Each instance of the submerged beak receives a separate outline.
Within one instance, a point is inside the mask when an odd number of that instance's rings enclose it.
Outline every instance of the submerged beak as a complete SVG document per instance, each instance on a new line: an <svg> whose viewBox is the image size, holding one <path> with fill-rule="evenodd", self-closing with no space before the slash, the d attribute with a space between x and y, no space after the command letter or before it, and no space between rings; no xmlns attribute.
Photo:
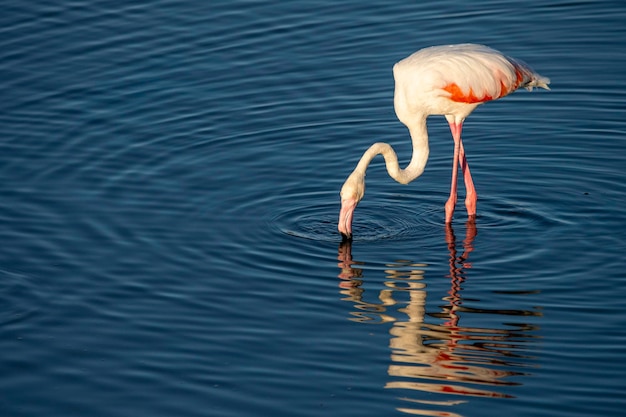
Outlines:
<svg viewBox="0 0 626 417"><path fill-rule="evenodd" d="M341 208L339 218L338 229L342 236L344 240L351 240L352 236L352 223L354 211L357 205L356 199L352 198L347 198L341 200Z"/></svg>

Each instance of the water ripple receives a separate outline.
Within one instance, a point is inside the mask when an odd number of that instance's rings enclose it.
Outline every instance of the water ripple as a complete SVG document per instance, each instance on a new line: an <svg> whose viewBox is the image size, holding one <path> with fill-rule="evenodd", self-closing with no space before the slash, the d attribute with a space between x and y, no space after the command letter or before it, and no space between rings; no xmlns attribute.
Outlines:
<svg viewBox="0 0 626 417"><path fill-rule="evenodd" d="M40 283L21 273L5 270L0 270L0 325L3 326L24 321L34 316L41 308L43 299L41 296L41 290Z"/></svg>
<svg viewBox="0 0 626 417"><path fill-rule="evenodd" d="M370 242L383 240L408 241L424 241L440 236L443 226L443 207L436 200L444 201L445 196L434 194L430 196L421 194L420 198L421 204L414 204L410 196L396 197L372 196L371 201L365 201L356 209L353 230L355 242ZM310 195L291 195L286 189L281 198L287 201L298 201L302 204L280 204L264 201L267 205L285 207L269 216L268 222L271 228L289 236L318 241L338 241L337 218L339 210L339 203L334 201L334 196L320 200L314 193ZM477 223L479 227L492 229L545 231L565 221L545 212L541 206L528 202L522 203L504 198L496 198L487 197L481 199ZM455 214L455 225L465 221L465 209L462 202L458 202Z"/></svg>
<svg viewBox="0 0 626 417"><path fill-rule="evenodd" d="M287 235L311 240L324 241L333 241L337 240L336 219L331 213L335 206L330 204L323 205L298 207L283 211L277 214L273 215L269 222L271 227Z"/></svg>
<svg viewBox="0 0 626 417"><path fill-rule="evenodd" d="M409 240L424 239L432 235L439 235L442 226L440 209L434 207L409 205L407 201L389 201L380 198L375 201L368 201L357 208L353 229L355 242L368 242L384 240ZM339 204L333 193L333 197L313 205L293 205L271 216L269 220L271 227L287 235L306 239L324 241L337 241L339 237L337 226ZM312 201L313 197L299 195L298 200L304 202Z"/></svg>

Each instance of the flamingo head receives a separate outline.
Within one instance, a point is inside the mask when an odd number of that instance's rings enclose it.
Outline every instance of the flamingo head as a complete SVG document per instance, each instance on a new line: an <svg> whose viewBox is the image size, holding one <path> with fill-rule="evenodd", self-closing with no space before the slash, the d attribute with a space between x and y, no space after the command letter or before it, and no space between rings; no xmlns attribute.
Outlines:
<svg viewBox="0 0 626 417"><path fill-rule="evenodd" d="M360 201L363 197L365 192L365 175L354 171L346 180L342 187L340 194L341 198L341 208L339 218L338 229L344 240L350 240L352 237L352 223L354 211Z"/></svg>

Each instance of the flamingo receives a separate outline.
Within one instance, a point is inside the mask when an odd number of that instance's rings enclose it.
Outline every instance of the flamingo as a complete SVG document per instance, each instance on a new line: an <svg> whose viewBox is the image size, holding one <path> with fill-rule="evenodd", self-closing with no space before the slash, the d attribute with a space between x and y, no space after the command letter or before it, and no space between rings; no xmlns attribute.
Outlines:
<svg viewBox="0 0 626 417"><path fill-rule="evenodd" d="M444 115L449 125L454 142L454 148L450 194L445 206L445 224L451 224L457 197L457 164L461 168L466 190L465 203L469 219L474 220L476 213L477 196L461 138L462 125L467 116L480 104L503 97L522 87L530 91L535 87L549 89L550 80L538 74L523 62L506 56L488 46L473 44L435 46L422 49L395 64L393 68L395 82L394 105L397 118L408 127L412 142L412 157L406 169L400 169L396 153L389 144L381 142L375 143L369 147L343 185L341 191L341 206L338 229L344 239L352 239L352 224L355 208L364 196L366 170L373 158L381 153L384 158L388 174L397 182L407 184L419 177L423 172L429 155L428 136L426 120L429 115Z"/></svg>

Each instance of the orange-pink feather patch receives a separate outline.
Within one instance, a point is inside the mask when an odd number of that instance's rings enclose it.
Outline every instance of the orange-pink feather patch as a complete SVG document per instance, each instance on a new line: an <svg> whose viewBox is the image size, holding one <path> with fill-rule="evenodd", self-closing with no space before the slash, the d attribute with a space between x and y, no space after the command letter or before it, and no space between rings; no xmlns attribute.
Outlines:
<svg viewBox="0 0 626 417"><path fill-rule="evenodd" d="M478 94L476 94L470 86L469 92L465 92L455 83L449 83L442 89L450 94L449 99L453 101L471 104L484 102L500 98L517 89L523 81L523 75L519 68L515 67L516 79L513 85L507 86L501 77L500 82L500 93L495 97L485 92Z"/></svg>

